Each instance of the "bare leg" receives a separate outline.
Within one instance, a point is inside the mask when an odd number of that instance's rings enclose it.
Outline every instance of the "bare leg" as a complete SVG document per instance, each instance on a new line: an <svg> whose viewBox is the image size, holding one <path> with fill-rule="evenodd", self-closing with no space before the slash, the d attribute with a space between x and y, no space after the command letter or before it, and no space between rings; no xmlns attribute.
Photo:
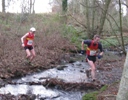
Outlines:
<svg viewBox="0 0 128 100"><path fill-rule="evenodd" d="M26 49L26 55L27 53L26 59L30 59L31 55L30 51L28 50L30 49Z"/></svg>
<svg viewBox="0 0 128 100"><path fill-rule="evenodd" d="M30 61L32 61L33 60L35 56L36 56L35 51L33 48L31 51L32 56L31 54Z"/></svg>
<svg viewBox="0 0 128 100"><path fill-rule="evenodd" d="M91 69L91 73L92 79L95 79L95 72L96 68L95 67L95 63L93 63L93 61L88 60L88 64L90 65Z"/></svg>

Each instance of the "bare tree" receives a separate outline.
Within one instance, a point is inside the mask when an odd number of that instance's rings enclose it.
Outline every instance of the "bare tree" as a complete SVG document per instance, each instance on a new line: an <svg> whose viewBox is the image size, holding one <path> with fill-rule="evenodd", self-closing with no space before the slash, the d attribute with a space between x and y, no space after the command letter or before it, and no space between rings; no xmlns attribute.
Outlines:
<svg viewBox="0 0 128 100"><path fill-rule="evenodd" d="M27 13L32 14L30 13L35 13L34 7L35 3L35 0L22 0L21 5L21 9L22 13Z"/></svg>
<svg viewBox="0 0 128 100"><path fill-rule="evenodd" d="M89 7L89 1L87 0L83 3L87 6L86 7L85 12L87 24L87 34L88 38L89 38L93 37L91 36L90 27L90 21L89 14L89 10L88 5Z"/></svg>
<svg viewBox="0 0 128 100"><path fill-rule="evenodd" d="M88 38L92 38L93 35L97 33L101 34L103 29L103 27L105 23L106 17L107 12L108 14L109 3L110 5L111 0L102 0L102 2L101 2L98 0L78 0L80 1L76 1L80 3L80 4L81 5L76 7L80 7L80 11L79 12L83 14L85 17L84 21L85 20L86 21L81 22L82 24L80 24L85 26L83 27L87 29L83 29L87 31L85 32ZM102 9L99 7L102 6ZM77 21L78 22L79 22L81 21ZM78 12L77 14L79 14ZM77 20L77 18L75 19Z"/></svg>
<svg viewBox="0 0 128 100"><path fill-rule="evenodd" d="M99 34L103 33L102 32L105 21L107 12L109 7L109 3L110 5L111 0L105 0L104 3L104 10L102 10L102 14L100 19L100 23L98 31Z"/></svg>
<svg viewBox="0 0 128 100"><path fill-rule="evenodd" d="M67 21L67 14L66 16L67 10L67 4L68 6L67 0L62 0L62 23L65 23L66 25Z"/></svg>
<svg viewBox="0 0 128 100"><path fill-rule="evenodd" d="M2 0L2 12L6 13L4 12L6 12L5 9L5 0Z"/></svg>
<svg viewBox="0 0 128 100"><path fill-rule="evenodd" d="M31 13L32 7L32 0L30 0L30 12L28 13Z"/></svg>
<svg viewBox="0 0 128 100"><path fill-rule="evenodd" d="M14 0L2 0L2 12L4 12L5 13L7 9L6 8L10 6L10 3L14 3L16 1ZM18 1L19 0L17 0L17 1Z"/></svg>
<svg viewBox="0 0 128 100"><path fill-rule="evenodd" d="M63 12L67 12L67 0L62 0L62 10Z"/></svg>
<svg viewBox="0 0 128 100"><path fill-rule="evenodd" d="M126 54L124 43L123 35L122 28L122 12L121 7L122 9L121 5L121 1L119 0L119 9L120 21L120 31L121 35L122 47L123 53Z"/></svg>
<svg viewBox="0 0 128 100"><path fill-rule="evenodd" d="M95 22L95 14L96 12L95 8L92 8L92 30L94 30ZM91 4L96 5L96 0L93 0L93 3Z"/></svg>
<svg viewBox="0 0 128 100"><path fill-rule="evenodd" d="M126 0L126 3L125 4L127 8L126 13L127 16L128 14L128 0Z"/></svg>
<svg viewBox="0 0 128 100"><path fill-rule="evenodd" d="M29 9L30 7L30 12L28 13L32 14L30 13L35 13L34 7L35 3L35 0L31 0L28 2L30 2L29 6L30 5Z"/></svg>

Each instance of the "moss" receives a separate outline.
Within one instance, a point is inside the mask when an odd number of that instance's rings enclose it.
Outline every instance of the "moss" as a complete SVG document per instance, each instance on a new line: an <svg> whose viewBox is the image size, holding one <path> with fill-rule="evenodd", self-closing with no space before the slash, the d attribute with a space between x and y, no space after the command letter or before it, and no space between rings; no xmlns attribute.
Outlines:
<svg viewBox="0 0 128 100"><path fill-rule="evenodd" d="M103 86L100 90L100 92L102 92L106 90L108 86L109 85L107 85Z"/></svg>
<svg viewBox="0 0 128 100"><path fill-rule="evenodd" d="M98 91L93 91L95 92L85 94L82 99L83 100L96 100L98 93Z"/></svg>
<svg viewBox="0 0 128 100"><path fill-rule="evenodd" d="M106 85L102 87L99 91L95 91L90 93L85 94L82 99L83 100L97 100L97 94L98 96L99 92L102 92L106 90L108 86L109 85Z"/></svg>

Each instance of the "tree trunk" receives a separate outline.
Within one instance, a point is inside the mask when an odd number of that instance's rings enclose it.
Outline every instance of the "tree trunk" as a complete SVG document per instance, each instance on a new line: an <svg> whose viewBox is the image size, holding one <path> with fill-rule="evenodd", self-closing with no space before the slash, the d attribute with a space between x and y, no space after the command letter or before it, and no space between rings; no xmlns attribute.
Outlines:
<svg viewBox="0 0 128 100"><path fill-rule="evenodd" d="M29 12L31 15L32 11L32 0L30 0L30 10Z"/></svg>
<svg viewBox="0 0 128 100"><path fill-rule="evenodd" d="M103 8L105 8L103 12L101 17L100 24L98 32L100 35L102 33L103 27L105 22L106 16L109 6L109 5L111 1L112 0L105 0L105 7Z"/></svg>
<svg viewBox="0 0 128 100"><path fill-rule="evenodd" d="M34 15L35 11L35 7L34 9L35 5L35 0L33 2L33 12L32 12Z"/></svg>
<svg viewBox="0 0 128 100"><path fill-rule="evenodd" d="M92 34L90 32L90 24L89 11L89 7L88 9L89 5L89 1L87 0L83 3L86 5L85 11L87 24L87 34L88 38L92 38Z"/></svg>
<svg viewBox="0 0 128 100"><path fill-rule="evenodd" d="M121 80L118 92L116 99L117 100L128 100L128 51L127 53L124 65L124 67Z"/></svg>
<svg viewBox="0 0 128 100"><path fill-rule="evenodd" d="M63 12L67 12L67 0L62 0L62 10Z"/></svg>
<svg viewBox="0 0 128 100"><path fill-rule="evenodd" d="M5 12L5 0L2 0L2 12L6 13Z"/></svg>
<svg viewBox="0 0 128 100"><path fill-rule="evenodd" d="M121 5L121 1L119 0L119 9L120 21L120 28L121 36L122 48L124 54L126 54L124 43L123 35L122 28L122 18Z"/></svg>
<svg viewBox="0 0 128 100"><path fill-rule="evenodd" d="M94 30L95 22L94 23L95 19L95 8L92 8L92 30ZM96 0L93 0L93 4L95 7L95 4Z"/></svg>
<svg viewBox="0 0 128 100"><path fill-rule="evenodd" d="M128 17L128 7L126 10L126 14ZM128 0L126 0L126 5L128 5Z"/></svg>
<svg viewBox="0 0 128 100"><path fill-rule="evenodd" d="M67 18L66 14L67 10L67 0L62 0L62 23L66 24L67 22Z"/></svg>

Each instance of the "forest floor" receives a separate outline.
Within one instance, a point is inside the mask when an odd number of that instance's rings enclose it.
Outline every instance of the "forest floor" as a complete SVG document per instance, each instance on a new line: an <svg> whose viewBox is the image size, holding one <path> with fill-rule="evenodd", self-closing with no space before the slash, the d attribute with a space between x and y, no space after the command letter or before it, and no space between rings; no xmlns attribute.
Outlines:
<svg viewBox="0 0 128 100"><path fill-rule="evenodd" d="M116 100L116 95L117 95L120 83L120 80L122 75L125 59L125 55L119 56L110 54L110 55L103 58L102 61L99 62L100 67L98 67L98 69L104 71L100 73L99 72L99 77L104 75L104 79L105 77L107 81L106 80L106 85L107 87L104 91L100 92L99 93L97 97L98 99L96 100Z"/></svg>

